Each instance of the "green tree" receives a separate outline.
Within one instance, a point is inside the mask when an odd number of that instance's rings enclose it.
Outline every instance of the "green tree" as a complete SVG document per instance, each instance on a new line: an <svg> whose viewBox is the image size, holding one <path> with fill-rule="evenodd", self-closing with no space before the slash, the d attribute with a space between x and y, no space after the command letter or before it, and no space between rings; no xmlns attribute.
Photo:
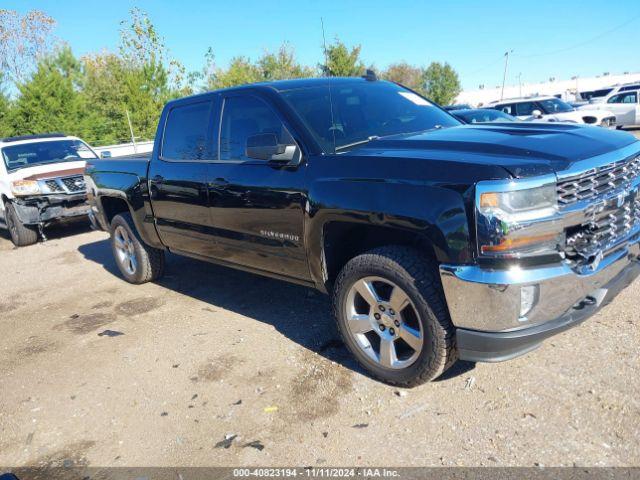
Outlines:
<svg viewBox="0 0 640 480"><path fill-rule="evenodd" d="M425 93L430 99L441 105L446 105L452 103L461 91L461 85L456 71L447 63L442 64L438 62L432 62L424 73Z"/></svg>
<svg viewBox="0 0 640 480"><path fill-rule="evenodd" d="M12 135L13 131L11 114L12 112L12 105L9 99L6 95L2 89L0 89L0 138ZM2 85L1 80L0 81L0 85Z"/></svg>
<svg viewBox="0 0 640 480"><path fill-rule="evenodd" d="M80 118L84 110L82 99L77 88L77 81L81 74L80 64L74 56L68 47L64 47L51 56L43 59L39 62L35 71L26 82L18 84L19 96L15 103L15 110L12 116L12 125L14 132L18 134L41 133L56 131L63 131L69 134L82 134Z"/></svg>
<svg viewBox="0 0 640 480"><path fill-rule="evenodd" d="M365 70L365 66L360 57L361 45L354 46L351 50L342 42L337 38L334 43L327 46L325 64L319 64L320 69L325 75L332 76L342 76L347 77L364 75Z"/></svg>
<svg viewBox="0 0 640 480"><path fill-rule="evenodd" d="M287 43L283 43L276 53L266 53L258 60L257 64L261 74L262 79L266 81L287 79L312 77L316 75L313 68L301 65L296 59L294 50Z"/></svg>
<svg viewBox="0 0 640 480"><path fill-rule="evenodd" d="M103 145L130 141L130 134L126 117L127 104L125 80L129 74L125 63L119 56L106 52L87 56L82 59L84 76L81 91L85 108L84 117L86 128L83 129L83 138L90 143Z"/></svg>
<svg viewBox="0 0 640 480"><path fill-rule="evenodd" d="M135 8L130 11L130 20L121 22L120 39L120 62L112 61L106 63L107 68L113 68L116 73L109 76L119 83L114 96L119 102L120 114L115 114L114 108L118 108L118 102L108 115L111 121L118 124L113 134L120 139L123 124L127 129L129 125L121 120L129 113L135 136L142 139L150 139L154 137L159 116L164 105L170 99L179 95L182 87L184 69L179 62L170 59L162 37L158 33L147 14L139 9Z"/></svg>
<svg viewBox="0 0 640 480"><path fill-rule="evenodd" d="M211 75L208 81L208 85L209 89L214 89L225 88L262 81L263 78L259 67L253 63L248 57L239 56L232 59L229 66L226 70L218 69Z"/></svg>
<svg viewBox="0 0 640 480"><path fill-rule="evenodd" d="M425 93L424 69L411 65L406 62L398 62L390 65L381 75L384 79L401 84L415 91L424 95Z"/></svg>

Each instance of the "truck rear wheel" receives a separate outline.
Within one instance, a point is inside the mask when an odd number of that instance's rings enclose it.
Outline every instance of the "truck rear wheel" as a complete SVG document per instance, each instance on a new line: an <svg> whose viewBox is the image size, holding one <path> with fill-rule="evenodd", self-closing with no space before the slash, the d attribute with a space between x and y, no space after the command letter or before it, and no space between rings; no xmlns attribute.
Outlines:
<svg viewBox="0 0 640 480"><path fill-rule="evenodd" d="M334 312L342 339L361 365L377 378L387 383L405 387L412 387L436 378L452 365L456 359L454 332L447 310L435 262L420 252L411 248L390 246L375 249L351 259L339 274L334 291Z"/></svg>
<svg viewBox="0 0 640 480"><path fill-rule="evenodd" d="M12 241L16 247L32 245L38 242L38 233L36 229L32 227L23 224L18 216L14 206L11 202L7 202L5 206L6 222Z"/></svg>
<svg viewBox="0 0 640 480"><path fill-rule="evenodd" d="M114 217L111 223L111 240L112 250L119 270L127 281L134 284L140 284L159 279L163 275L165 260L165 252L145 244L140 237L134 224L130 213L122 213Z"/></svg>

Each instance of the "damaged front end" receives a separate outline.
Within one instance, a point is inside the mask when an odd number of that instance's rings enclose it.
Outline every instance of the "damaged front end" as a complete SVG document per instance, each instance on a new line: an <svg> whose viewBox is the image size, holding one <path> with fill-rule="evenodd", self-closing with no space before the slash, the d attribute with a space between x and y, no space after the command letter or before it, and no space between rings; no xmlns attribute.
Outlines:
<svg viewBox="0 0 640 480"><path fill-rule="evenodd" d="M21 223L38 227L41 231L45 227L53 223L62 223L77 220L87 216L90 210L87 200L86 187L83 176L76 171L74 175L52 178L40 178L36 180L30 180L14 182L13 189L15 197L12 201L15 211Z"/></svg>
<svg viewBox="0 0 640 480"><path fill-rule="evenodd" d="M52 195L16 198L13 202L17 216L22 223L26 225L39 225L46 226L52 223L70 221L89 214L89 207L86 200L86 194L78 194L76 195Z"/></svg>

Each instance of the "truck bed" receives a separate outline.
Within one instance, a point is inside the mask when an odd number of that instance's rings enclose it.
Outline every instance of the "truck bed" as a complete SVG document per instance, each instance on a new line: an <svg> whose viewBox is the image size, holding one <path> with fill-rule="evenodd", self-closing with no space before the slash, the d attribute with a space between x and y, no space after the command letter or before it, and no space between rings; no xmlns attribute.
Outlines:
<svg viewBox="0 0 640 480"><path fill-rule="evenodd" d="M127 156L104 159L95 159L87 162L86 174L99 172L104 173L119 173L131 175L136 175L141 178L146 178L148 167L150 161L151 155L141 154L134 156Z"/></svg>

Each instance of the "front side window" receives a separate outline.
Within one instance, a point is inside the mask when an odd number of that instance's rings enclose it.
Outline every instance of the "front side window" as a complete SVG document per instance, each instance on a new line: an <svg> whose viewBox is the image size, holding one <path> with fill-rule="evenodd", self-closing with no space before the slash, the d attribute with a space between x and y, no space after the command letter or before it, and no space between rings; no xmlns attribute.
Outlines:
<svg viewBox="0 0 640 480"><path fill-rule="evenodd" d="M535 103L533 102L522 102L524 103L520 103L516 104L516 115L521 116L530 116L532 115L534 110L538 109Z"/></svg>
<svg viewBox="0 0 640 480"><path fill-rule="evenodd" d="M6 146L2 148L2 158L5 164L7 171L14 171L23 168L47 164L87 160L97 158L91 149L81 140L63 140L36 142L29 143L11 146Z"/></svg>
<svg viewBox="0 0 640 480"><path fill-rule="evenodd" d="M170 111L166 121L162 147L162 159L185 161L193 161L213 159L210 135L211 101L201 102L173 107Z"/></svg>
<svg viewBox="0 0 640 480"><path fill-rule="evenodd" d="M621 99L623 95L617 94L619 95L614 95L608 99L607 103L613 104L616 103L621 103Z"/></svg>
<svg viewBox="0 0 640 480"><path fill-rule="evenodd" d="M278 144L294 144L293 139L284 125L273 111L265 102L258 98L250 95L225 98L220 131L220 160L232 160L237 161L256 160L247 156L247 140L260 134L275 134Z"/></svg>
<svg viewBox="0 0 640 480"><path fill-rule="evenodd" d="M621 103L629 104L633 104L637 103L637 94L638 93L634 92L632 93L628 93L623 96Z"/></svg>
<svg viewBox="0 0 640 480"><path fill-rule="evenodd" d="M557 98L551 99L546 99L539 102L545 112L550 114L559 113L564 113L574 111L574 108L569 104Z"/></svg>
<svg viewBox="0 0 640 480"><path fill-rule="evenodd" d="M459 121L422 97L396 84L384 81L370 81L333 82L322 85L282 91L282 96L302 120L325 152L343 151L362 143L373 137L382 137L399 134L405 134L460 125Z"/></svg>
<svg viewBox="0 0 640 480"><path fill-rule="evenodd" d="M513 104L507 104L496 107L494 108L499 111L513 116L518 115L516 114L515 105Z"/></svg>

